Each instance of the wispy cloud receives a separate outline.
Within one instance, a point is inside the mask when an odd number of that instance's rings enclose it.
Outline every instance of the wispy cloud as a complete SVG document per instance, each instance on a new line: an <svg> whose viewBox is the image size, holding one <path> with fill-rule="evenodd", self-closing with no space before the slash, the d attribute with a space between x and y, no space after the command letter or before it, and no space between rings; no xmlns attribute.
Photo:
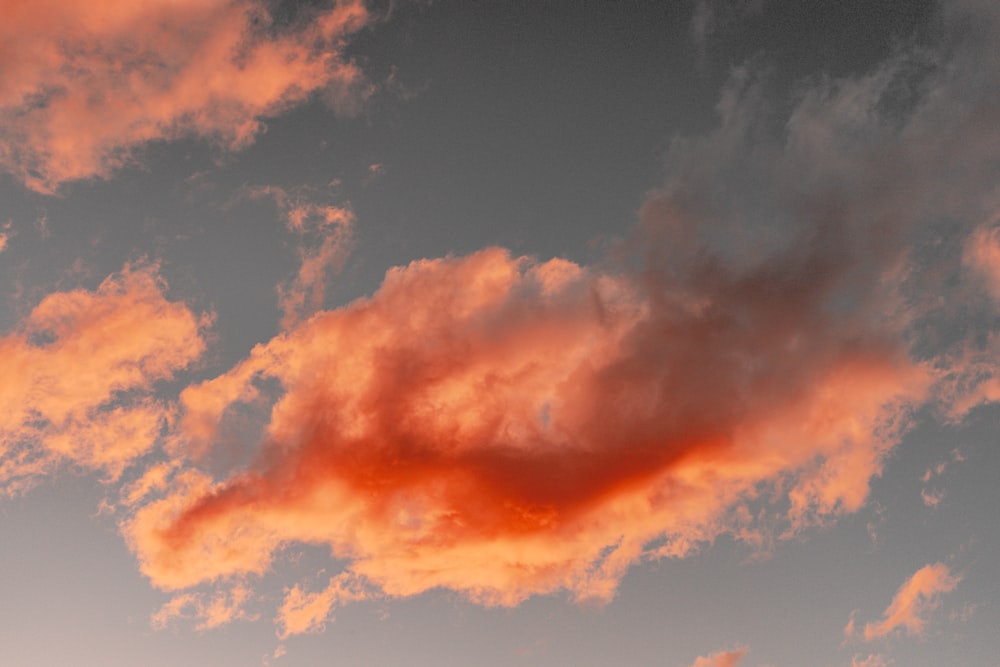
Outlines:
<svg viewBox="0 0 1000 667"><path fill-rule="evenodd" d="M189 136L206 138L229 151L249 145L262 130L264 121L324 89L336 108L351 109L367 89L362 72L342 55L346 38L367 23L368 15L361 0L344 0L327 9L305 9L290 21L278 21L266 4L247 0L172 1L87 3L70 0L44 0L32 3L4 3L0 17L0 165L34 190L51 193L69 181L106 176L135 159L136 150L151 142Z"/></svg>
<svg viewBox="0 0 1000 667"><path fill-rule="evenodd" d="M210 593L185 593L175 595L150 617L150 623L154 629L162 629L181 620L195 621L195 629L200 631L209 630L237 620L254 620L256 615L246 610L246 605L253 600L253 593L247 586L238 583L230 587Z"/></svg>
<svg viewBox="0 0 1000 667"><path fill-rule="evenodd" d="M284 599L278 611L276 622L279 629L279 637L283 639L296 634L322 631L330 618L332 609L346 602L364 599L368 596L362 583L347 573L342 573L330 579L327 588L310 594L297 585L285 591Z"/></svg>
<svg viewBox="0 0 1000 667"><path fill-rule="evenodd" d="M941 562L925 566L912 575L910 579L901 586L879 621L867 623L862 634L866 642L887 636L900 629L910 636L923 636L928 616L940 603L941 596L955 589L963 577L952 573L948 567Z"/></svg>
<svg viewBox="0 0 1000 667"><path fill-rule="evenodd" d="M285 218L287 229L296 236L299 267L296 278L278 287L279 303L283 314L282 327L287 329L322 308L326 284L331 274L341 271L351 248L354 217L349 208L316 202L307 190L292 191L276 186L262 186L248 189L249 196L253 198L271 197Z"/></svg>

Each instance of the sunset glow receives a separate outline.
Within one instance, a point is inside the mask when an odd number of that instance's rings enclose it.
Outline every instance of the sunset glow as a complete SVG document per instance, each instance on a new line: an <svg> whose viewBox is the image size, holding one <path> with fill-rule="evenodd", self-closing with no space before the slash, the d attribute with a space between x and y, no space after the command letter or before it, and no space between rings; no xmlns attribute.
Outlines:
<svg viewBox="0 0 1000 667"><path fill-rule="evenodd" d="M504 3L400 0L195 0L7 2L0 11L0 285L0 500L4 665L62 665L663 665L667 667L995 667L1000 619L1000 450L1000 7L985 0L898 3L660 2Z"/></svg>

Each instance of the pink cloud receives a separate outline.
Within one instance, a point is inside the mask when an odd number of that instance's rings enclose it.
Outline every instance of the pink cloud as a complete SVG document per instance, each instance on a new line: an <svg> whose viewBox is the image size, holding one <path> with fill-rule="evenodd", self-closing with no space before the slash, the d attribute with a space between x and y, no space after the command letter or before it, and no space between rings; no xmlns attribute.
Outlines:
<svg viewBox="0 0 1000 667"><path fill-rule="evenodd" d="M189 136L204 137L230 151L248 146L263 129L263 122L324 89L335 108L350 109L367 89L361 70L341 56L346 38L367 23L368 15L361 0L344 0L324 10L309 10L288 25L278 25L265 4L251 0L157 0L139 3L117 0L89 3L72 0L42 0L30 3L18 1L3 4L0 19L0 165L34 191L53 192L66 182L105 176L135 159L137 150L151 142Z"/></svg>
<svg viewBox="0 0 1000 667"><path fill-rule="evenodd" d="M77 290L49 295L38 304L23 323L0 340L0 353L6 368L0 380L0 488L9 494L22 490L63 462L103 471L109 478L116 479L126 465L151 448L173 414L172 407L150 395L157 381L169 379L200 356L205 346L202 330L208 323L207 316L198 316L182 303L168 301L163 294L164 285L153 266L127 266L122 273L108 277L95 291Z"/></svg>
<svg viewBox="0 0 1000 667"><path fill-rule="evenodd" d="M959 575L954 575L944 563L936 563L922 567L906 582L902 585L879 621L866 624L864 630L864 639L868 641L887 636L899 629L912 636L923 636L928 614L938 607L941 595L952 591L963 578Z"/></svg>
<svg viewBox="0 0 1000 667"><path fill-rule="evenodd" d="M698 657L690 667L735 667L748 652L749 648L743 648L731 651L721 652L714 653L706 657Z"/></svg>

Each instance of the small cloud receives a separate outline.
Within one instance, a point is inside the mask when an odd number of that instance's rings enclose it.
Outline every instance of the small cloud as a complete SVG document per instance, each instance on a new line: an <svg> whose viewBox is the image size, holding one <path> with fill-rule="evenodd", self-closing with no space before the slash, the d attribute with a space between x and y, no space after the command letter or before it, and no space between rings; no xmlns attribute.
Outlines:
<svg viewBox="0 0 1000 667"><path fill-rule="evenodd" d="M952 591L963 578L959 575L954 575L944 563L936 563L922 568L901 586L879 621L866 624L864 628L864 639L868 641L887 636L900 629L907 635L919 637L923 636L928 614L939 606L941 595ZM854 623L852 618L849 628Z"/></svg>
<svg viewBox="0 0 1000 667"><path fill-rule="evenodd" d="M888 659L880 654L870 654L866 656L858 654L852 658L851 667L887 667L894 662L892 659Z"/></svg>
<svg viewBox="0 0 1000 667"><path fill-rule="evenodd" d="M855 622L855 617L859 610L856 609L851 612L847 625L843 628L843 634L846 641L852 639L855 635L856 631Z"/></svg>
<svg viewBox="0 0 1000 667"><path fill-rule="evenodd" d="M732 651L717 652L705 657L698 657L690 667L735 667L749 651L749 647L743 647Z"/></svg>
<svg viewBox="0 0 1000 667"><path fill-rule="evenodd" d="M933 508L937 507L945 497L945 492L942 490L931 490L923 489L921 492L921 497L925 506Z"/></svg>
<svg viewBox="0 0 1000 667"><path fill-rule="evenodd" d="M281 639L297 634L321 632L330 618L333 607L347 602L361 600L368 596L358 578L350 573L344 572L330 579L326 589L313 593L305 592L297 585L285 591L284 601L278 612L276 621L280 628L279 635Z"/></svg>
<svg viewBox="0 0 1000 667"><path fill-rule="evenodd" d="M248 612L245 607L252 599L252 593L245 584L239 583L228 589L217 590L214 594L184 593L175 595L149 618L153 629L162 629L180 619L197 621L195 629L199 631L209 630L229 623L236 620L256 620L257 616Z"/></svg>

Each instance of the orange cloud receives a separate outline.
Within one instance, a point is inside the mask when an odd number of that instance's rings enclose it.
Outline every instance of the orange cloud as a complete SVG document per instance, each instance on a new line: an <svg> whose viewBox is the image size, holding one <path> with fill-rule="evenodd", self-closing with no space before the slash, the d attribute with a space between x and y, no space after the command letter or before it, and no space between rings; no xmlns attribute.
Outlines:
<svg viewBox="0 0 1000 667"><path fill-rule="evenodd" d="M155 382L168 379L199 357L205 346L201 331L208 322L181 303L166 301L155 266L127 266L122 273L108 277L95 291L76 290L47 296L18 328L0 339L0 357L5 361L0 386L0 489L9 494L22 490L63 461L102 471L111 478L117 478L125 466L153 446L174 410L150 395Z"/></svg>
<svg viewBox="0 0 1000 667"><path fill-rule="evenodd" d="M690 667L735 667L739 663L749 650L748 648L742 648L737 650L715 653L707 657L698 657Z"/></svg>
<svg viewBox="0 0 1000 667"><path fill-rule="evenodd" d="M981 157L982 135L968 131L963 108L982 110L981 80L967 81L956 68L934 68L920 88L932 91L903 118L885 116L899 105L893 91L926 55L901 51L866 75L805 85L787 117L776 119L750 66L734 69L717 105L721 126L706 137L673 141L667 160L668 183L648 197L635 232L598 268L560 260L541 262L491 247L466 257L421 260L389 271L377 293L336 310L313 312L317 271L304 269L286 293L286 329L224 374L183 390L177 438L171 441L178 468L156 499L136 508L121 526L146 576L159 588L174 590L266 573L278 552L298 544L320 545L345 566L335 575L368 595L408 596L443 587L485 604L513 605L531 595L565 590L577 600L608 601L628 567L644 560L688 555L725 533L757 546L860 509L888 454L911 425L911 411L935 398L956 399L997 376L984 352L955 360L916 355L934 337L914 326L941 314L921 296L944 293L907 244L943 219L968 220L995 181L994 156ZM209 472L207 462L233 414L250 405L268 415L251 463L241 470ZM284 635L322 627L335 605L350 599L335 586L317 594L291 588L278 621ZM942 166L961 166L968 178L941 180ZM973 401L995 400L996 393L980 392Z"/></svg>
<svg viewBox="0 0 1000 667"><path fill-rule="evenodd" d="M362 585L347 573L342 573L330 579L328 585L324 590L313 593L304 592L298 585L286 590L283 602L278 611L276 622L279 627L279 637L283 639L295 634L322 631L329 619L332 608L346 602L364 599L367 595Z"/></svg>
<svg viewBox="0 0 1000 667"><path fill-rule="evenodd" d="M254 620L256 616L246 611L246 606L253 598L252 590L242 584L237 584L227 590L217 591L213 595L194 593L187 593L175 595L156 612L151 617L150 622L153 628L162 629L179 620L196 620L195 629L200 631L212 629L236 620Z"/></svg>
<svg viewBox="0 0 1000 667"><path fill-rule="evenodd" d="M961 575L953 575L947 566L940 562L923 567L901 586L880 621L866 624L863 637L868 641L889 635L901 627L907 635L922 636L926 622L926 616L940 604L940 596L953 590L962 579Z"/></svg>
<svg viewBox="0 0 1000 667"><path fill-rule="evenodd" d="M249 145L263 128L263 121L325 89L334 107L349 110L367 90L361 70L341 56L345 39L369 20L362 0L342 0L327 9L306 10L287 24L276 20L265 3L251 0L165 0L137 3L126 0L107 0L97 3L74 0L14 1L0 8L0 165L35 191L51 193L68 181L106 176L134 159L137 149L151 142L187 136L206 137L226 149L237 150Z"/></svg>
<svg viewBox="0 0 1000 667"><path fill-rule="evenodd" d="M762 502L762 484L783 492L792 505L785 522L793 532L861 506L870 480L907 422L905 407L926 392L927 373L898 347L849 318L833 320L822 312L823 294L797 294L794 280L780 306L753 275L693 274L685 284L666 286L638 277L595 272L560 259L541 263L493 248L462 258L424 260L390 270L376 295L315 316L253 351L247 359L224 375L183 390L177 454L191 459L162 497L137 509L122 527L146 575L160 588L175 589L267 571L277 550L294 543L327 545L334 557L350 562L340 578L379 594L406 596L444 586L485 604L514 604L530 595L566 589L578 599L609 600L628 567L641 559L684 555L726 531L754 537L744 504ZM219 480L196 468L234 404L272 405L256 463ZM277 619L285 635L320 627L333 605L353 598L335 587L315 595L292 589Z"/></svg>

